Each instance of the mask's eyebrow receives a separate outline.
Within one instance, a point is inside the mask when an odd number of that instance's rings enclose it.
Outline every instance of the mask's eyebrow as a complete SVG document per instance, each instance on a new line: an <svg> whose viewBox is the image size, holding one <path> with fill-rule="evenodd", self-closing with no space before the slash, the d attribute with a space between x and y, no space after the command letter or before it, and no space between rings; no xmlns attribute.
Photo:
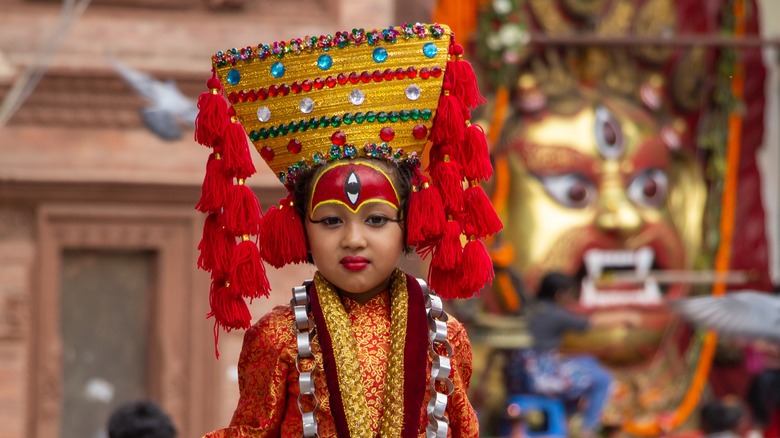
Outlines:
<svg viewBox="0 0 780 438"><path fill-rule="evenodd" d="M578 173L592 180L596 180L596 164L593 158L574 149L563 145L541 145L526 141L520 141L513 148L531 173L543 176Z"/></svg>

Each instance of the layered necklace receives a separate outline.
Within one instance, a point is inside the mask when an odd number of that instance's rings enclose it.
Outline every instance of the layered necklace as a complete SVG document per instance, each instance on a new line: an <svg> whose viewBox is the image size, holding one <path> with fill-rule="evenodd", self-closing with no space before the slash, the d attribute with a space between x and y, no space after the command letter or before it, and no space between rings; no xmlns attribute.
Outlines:
<svg viewBox="0 0 780 438"><path fill-rule="evenodd" d="M384 391L383 413L380 426L380 436L385 437L406 437L417 436L425 387L428 355L433 359L430 384L431 399L427 409L429 423L427 437L446 437L448 426L444 413L452 384L449 378L451 348L447 341L446 323L447 317L442 308L440 299L421 282L425 308L418 288L410 301L409 277L399 268L391 276L390 347ZM313 282L317 294L306 294L308 284L294 288L292 304L295 316L299 355L297 362L308 361L315 363L311 349L312 329L316 322L323 353L323 363L330 361L336 366L324 367L330 393L331 409L340 435L347 435L352 438L374 436L362 381L358 347L351 326L350 319L334 286L317 272ZM301 397L312 398L314 408L307 411L299 399L305 437L317 436L315 414L318 404L312 379L312 367L296 363L300 372L299 383Z"/></svg>

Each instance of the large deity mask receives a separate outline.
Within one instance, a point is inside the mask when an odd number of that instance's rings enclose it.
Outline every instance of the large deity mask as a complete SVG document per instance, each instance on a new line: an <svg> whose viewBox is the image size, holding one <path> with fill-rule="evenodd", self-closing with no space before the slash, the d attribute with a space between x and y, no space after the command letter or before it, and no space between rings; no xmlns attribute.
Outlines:
<svg viewBox="0 0 780 438"><path fill-rule="evenodd" d="M514 269L522 274L529 289L534 291L542 275L553 270L569 273L585 279L580 303L586 312L610 312L631 309L642 314L642 324L635 329L595 331L570 343L572 348L595 351L604 359L619 363L641 361L657 348L670 317L663 298L681 296L688 291L680 285L671 287L645 282L604 285L595 280L600 274L611 271L645 273L651 270L680 270L690 268L700 246L702 216L706 191L699 166L684 151L671 149L662 136L665 131L649 113L626 101L602 95L584 94L575 107L564 113L547 110L533 116L518 119L509 134L501 154L507 161L510 179L505 217L506 229L503 236L515 251Z"/></svg>
<svg viewBox="0 0 780 438"><path fill-rule="evenodd" d="M733 257L727 269L749 270L766 277L766 245L755 160L763 118L763 68L758 50L741 50L739 58L730 49L708 45L663 45L677 34L694 37L728 32L737 17L733 2L722 0L495 0L482 2L475 42L480 51L483 80L493 85L492 110L484 114L496 161L493 194L505 227L495 242L496 279L493 290L483 294L481 307L492 314L523 315L523 294L530 300L543 274L557 269L582 279L582 291L576 311L586 314L635 313L640 321L636 328L593 329L584 334L566 335L563 346L567 351L592 353L612 368L617 386L605 415L608 422L622 423L627 430L637 431L636 424L652 424L640 435L651 436L672 411L674 428L690 417L689 395L701 390L691 380L700 377L696 362L702 345L687 326L676 318L666 301L693 293L691 282L621 281L605 284L600 280L603 273L639 279L652 272L711 270L720 247L731 246ZM741 145L735 239L722 245L719 228L726 161L725 152L730 131ZM744 129L740 134L726 120L735 112L732 75L738 58L747 71L741 116ZM501 333L484 335L486 342L498 348L513 348L521 344L489 317L476 322ZM746 14L748 33L757 33L756 14ZM698 292L709 293L711 285L705 283ZM636 43L631 39L656 41L652 44Z"/></svg>

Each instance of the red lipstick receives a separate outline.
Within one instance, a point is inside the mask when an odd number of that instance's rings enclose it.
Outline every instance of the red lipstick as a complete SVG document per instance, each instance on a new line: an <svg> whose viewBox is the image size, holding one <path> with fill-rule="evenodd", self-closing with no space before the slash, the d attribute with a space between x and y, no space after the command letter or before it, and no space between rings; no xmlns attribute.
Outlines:
<svg viewBox="0 0 780 438"><path fill-rule="evenodd" d="M348 256L341 259L340 262L347 270L354 271L359 271L367 267L370 262L367 258L356 256Z"/></svg>

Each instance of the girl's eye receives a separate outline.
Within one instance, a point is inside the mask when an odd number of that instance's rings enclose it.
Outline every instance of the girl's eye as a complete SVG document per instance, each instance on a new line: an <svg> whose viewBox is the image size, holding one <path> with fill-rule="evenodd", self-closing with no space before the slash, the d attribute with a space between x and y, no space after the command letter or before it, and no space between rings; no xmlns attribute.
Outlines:
<svg viewBox="0 0 780 438"><path fill-rule="evenodd" d="M372 215L367 218L365 222L366 224L377 227L385 225L389 220L387 217L378 215Z"/></svg>
<svg viewBox="0 0 780 438"><path fill-rule="evenodd" d="M562 205L572 208L584 208L595 200L597 190L593 183L581 175L577 174L565 174L563 175L547 176L539 177L547 193L555 200Z"/></svg>
<svg viewBox="0 0 780 438"><path fill-rule="evenodd" d="M321 219L316 221L316 223L319 223L329 227L334 227L341 224L342 222L340 218L333 216L331 217L325 217Z"/></svg>

